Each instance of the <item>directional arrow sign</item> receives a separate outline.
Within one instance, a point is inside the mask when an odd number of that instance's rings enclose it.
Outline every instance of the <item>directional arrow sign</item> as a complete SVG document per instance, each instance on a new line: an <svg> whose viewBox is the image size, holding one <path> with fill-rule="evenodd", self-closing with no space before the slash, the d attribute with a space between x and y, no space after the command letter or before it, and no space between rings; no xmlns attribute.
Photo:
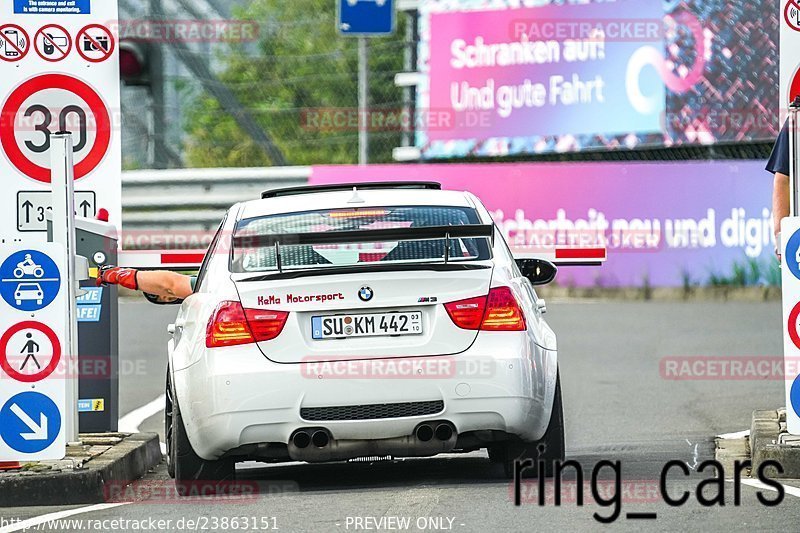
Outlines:
<svg viewBox="0 0 800 533"><path fill-rule="evenodd" d="M64 454L64 435L62 430L61 415L58 406L47 396L38 392L27 391L18 394L10 398L0 410L0 438L10 449L23 454L38 454L37 458L50 458L61 459ZM52 454L47 453L52 448Z"/></svg>
<svg viewBox="0 0 800 533"><path fill-rule="evenodd" d="M86 218L87 217L89 217L92 211L92 205L89 201L85 200L80 203L80 206L79 206L82 211L82 216Z"/></svg>
<svg viewBox="0 0 800 533"><path fill-rule="evenodd" d="M40 413L40 420L39 425L35 422L16 404L12 404L10 410L33 432L29 433L25 433L20 435L23 439L28 441L33 440L47 440L48 434L47 429L48 425L47 424L48 420L44 413Z"/></svg>

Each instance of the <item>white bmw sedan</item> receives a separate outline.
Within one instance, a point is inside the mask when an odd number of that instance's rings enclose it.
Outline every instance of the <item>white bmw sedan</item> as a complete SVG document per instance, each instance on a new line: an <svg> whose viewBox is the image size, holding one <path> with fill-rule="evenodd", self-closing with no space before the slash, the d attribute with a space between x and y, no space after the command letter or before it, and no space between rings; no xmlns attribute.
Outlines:
<svg viewBox="0 0 800 533"><path fill-rule="evenodd" d="M197 480L233 480L236 461L326 462L368 457L420 457L482 449L511 476L517 458L544 459L548 464L564 458L564 428L555 335L543 318L544 302L538 299L533 286L553 281L557 267L543 259L515 259L481 201L469 192L443 191L439 184L428 182L387 182L283 189L265 192L263 198L234 205L227 213L207 253L198 276L195 293L182 303L168 348L166 424L169 469L179 487Z"/></svg>

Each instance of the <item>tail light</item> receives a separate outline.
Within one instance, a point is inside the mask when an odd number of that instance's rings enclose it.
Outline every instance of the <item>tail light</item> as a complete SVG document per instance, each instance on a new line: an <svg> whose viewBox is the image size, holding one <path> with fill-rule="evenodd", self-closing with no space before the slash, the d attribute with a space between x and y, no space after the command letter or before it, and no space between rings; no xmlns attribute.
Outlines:
<svg viewBox="0 0 800 533"><path fill-rule="evenodd" d="M287 312L257 309L246 309L245 312L246 317L256 342L261 342L271 340L275 338L280 334L286 323L289 313Z"/></svg>
<svg viewBox="0 0 800 533"><path fill-rule="evenodd" d="M490 290L488 297L487 309L481 326L481 330L490 331L524 331L526 327L524 315L517 301L509 287L497 287Z"/></svg>
<svg viewBox="0 0 800 533"><path fill-rule="evenodd" d="M497 287L491 289L487 297L477 297L445 304L445 308L454 324L462 329L490 331L523 331L527 328L524 316L521 308L509 287Z"/></svg>
<svg viewBox="0 0 800 533"><path fill-rule="evenodd" d="M240 345L274 339L281 333L288 317L288 312L253 309L244 309L239 301L224 301L218 305L208 323L206 335L206 346L210 348Z"/></svg>
<svg viewBox="0 0 800 533"><path fill-rule="evenodd" d="M470 330L479 330L485 311L487 298L483 296L458 301L445 304L445 308L454 324L460 328Z"/></svg>

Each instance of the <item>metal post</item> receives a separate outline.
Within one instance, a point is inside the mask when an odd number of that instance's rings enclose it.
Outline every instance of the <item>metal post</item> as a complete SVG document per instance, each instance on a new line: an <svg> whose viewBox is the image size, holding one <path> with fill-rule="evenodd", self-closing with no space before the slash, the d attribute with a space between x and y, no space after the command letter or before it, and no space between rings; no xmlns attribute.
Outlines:
<svg viewBox="0 0 800 533"><path fill-rule="evenodd" d="M790 160L789 164L790 190L790 216L795 217L800 215L800 189L798 189L800 177L800 133L797 128L800 127L800 97L799 95L789 107L788 118L789 148Z"/></svg>
<svg viewBox="0 0 800 533"><path fill-rule="evenodd" d="M148 56L150 79L150 87L152 107L152 127L151 134L153 167L157 169L168 169L168 154L166 148L165 92L164 87L164 56L162 47L156 39L149 44L149 52ZM150 7L151 20L155 21L156 26L165 19L161 0L150 0Z"/></svg>
<svg viewBox="0 0 800 533"><path fill-rule="evenodd" d="M78 384L77 373L79 368L78 357L78 342L76 297L80 290L76 265L76 248L74 184L73 142L71 132L59 132L51 136L51 181L53 197L52 213L53 217L53 242L61 243L66 252L66 272L64 276L68 303L68 310L65 347L67 370L65 426L65 435L68 444L78 442Z"/></svg>
<svg viewBox="0 0 800 533"><path fill-rule="evenodd" d="M369 86L368 73L368 50L367 39L363 36L358 38L358 53L359 69L358 80L359 134L359 165L367 165L369 161L369 135L368 131L369 127L369 94L368 90Z"/></svg>

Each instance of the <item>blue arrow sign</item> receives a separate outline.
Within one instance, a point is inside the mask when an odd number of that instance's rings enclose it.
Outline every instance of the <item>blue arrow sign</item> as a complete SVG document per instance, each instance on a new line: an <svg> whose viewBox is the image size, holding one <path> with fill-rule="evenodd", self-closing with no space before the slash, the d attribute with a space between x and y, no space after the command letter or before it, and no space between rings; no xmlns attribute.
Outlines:
<svg viewBox="0 0 800 533"><path fill-rule="evenodd" d="M61 415L57 406L49 397L37 392L24 392L11 397L0 410L0 438L11 448L18 452L29 454L38 453L48 448L58 436L61 428Z"/></svg>
<svg viewBox="0 0 800 533"><path fill-rule="evenodd" d="M393 34L395 12L393 0L339 0L337 28L342 35L366 36L379 36Z"/></svg>
<svg viewBox="0 0 800 533"><path fill-rule="evenodd" d="M22 311L38 311L52 303L60 290L61 280L59 269L53 260L47 255L37 250L23 250L12 254L0 265L0 295L11 306Z"/></svg>

